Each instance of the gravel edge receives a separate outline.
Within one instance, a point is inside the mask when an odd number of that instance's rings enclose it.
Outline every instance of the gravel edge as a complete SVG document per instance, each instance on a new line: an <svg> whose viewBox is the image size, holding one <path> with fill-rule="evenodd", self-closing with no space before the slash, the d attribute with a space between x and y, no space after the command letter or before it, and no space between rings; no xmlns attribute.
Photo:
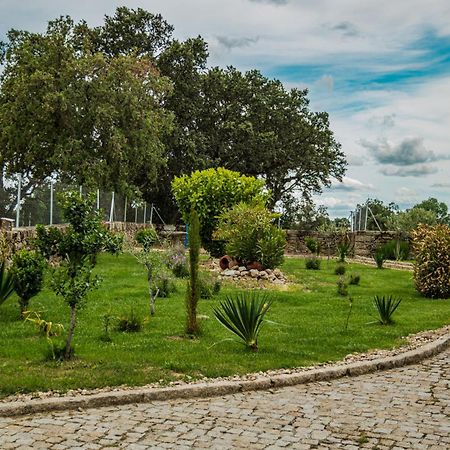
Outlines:
<svg viewBox="0 0 450 450"><path fill-rule="evenodd" d="M341 363L297 372L276 374L258 374L250 379L233 379L201 382L165 387L122 389L97 393L90 395L79 395L71 397L51 397L43 399L6 402L0 403L0 417L9 417L68 410L80 410L89 408L172 400L179 399L215 397L249 391L264 390L314 382L327 381L347 376L351 377L401 367L419 362L443 351L450 347L450 332L420 347L399 353L378 358L347 363Z"/></svg>

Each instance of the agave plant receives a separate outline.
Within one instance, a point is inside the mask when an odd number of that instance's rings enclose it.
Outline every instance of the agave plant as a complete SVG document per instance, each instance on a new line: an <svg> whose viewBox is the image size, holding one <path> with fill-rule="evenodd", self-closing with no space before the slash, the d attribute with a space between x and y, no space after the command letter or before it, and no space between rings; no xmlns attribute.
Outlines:
<svg viewBox="0 0 450 450"><path fill-rule="evenodd" d="M6 264L3 260L0 265L0 305L6 301L10 297L14 291L14 278L12 274L6 270Z"/></svg>
<svg viewBox="0 0 450 450"><path fill-rule="evenodd" d="M396 299L391 295L387 297L383 296L375 296L373 302L378 312L379 316L379 322L384 325L387 325L393 323L392 316L398 307L401 302L401 298Z"/></svg>
<svg viewBox="0 0 450 450"><path fill-rule="evenodd" d="M262 294L252 291L247 291L233 296L228 296L221 302L217 308L214 308L214 315L221 324L242 340L245 346L256 352L258 351L258 337L265 315L271 306L272 302L266 294Z"/></svg>

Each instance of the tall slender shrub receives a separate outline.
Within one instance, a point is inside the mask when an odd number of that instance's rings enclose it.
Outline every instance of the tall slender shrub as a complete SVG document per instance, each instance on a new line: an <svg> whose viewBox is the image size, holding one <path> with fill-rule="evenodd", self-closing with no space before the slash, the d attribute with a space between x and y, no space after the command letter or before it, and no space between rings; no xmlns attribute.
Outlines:
<svg viewBox="0 0 450 450"><path fill-rule="evenodd" d="M200 298L199 264L200 248L200 226L199 217L196 211L192 209L190 216L188 234L189 232L189 262L190 276L187 285L186 303L187 315L186 333L189 334L194 335L198 334L200 330L197 318L197 305Z"/></svg>

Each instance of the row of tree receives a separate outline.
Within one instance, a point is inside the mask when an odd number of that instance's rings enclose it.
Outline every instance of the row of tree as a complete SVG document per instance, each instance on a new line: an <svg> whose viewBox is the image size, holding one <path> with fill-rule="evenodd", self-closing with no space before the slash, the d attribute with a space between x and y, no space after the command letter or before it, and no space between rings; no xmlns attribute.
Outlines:
<svg viewBox="0 0 450 450"><path fill-rule="evenodd" d="M0 165L6 175L22 174L28 192L48 178L130 194L158 204L167 220L174 220L177 211L170 192L170 182L176 176L211 167L222 167L264 179L272 193L271 204L290 201L294 190L306 199L344 174L346 163L344 155L330 128L327 112L311 112L306 90L286 90L279 81L266 78L256 70L243 73L234 68L207 67L208 44L200 37L179 41L173 37L173 27L160 16L141 9L133 10L121 6L98 27L90 27L83 21L76 23L68 16L50 22L45 33L9 30L7 42L2 44L0 53L3 69L0 79Z"/></svg>

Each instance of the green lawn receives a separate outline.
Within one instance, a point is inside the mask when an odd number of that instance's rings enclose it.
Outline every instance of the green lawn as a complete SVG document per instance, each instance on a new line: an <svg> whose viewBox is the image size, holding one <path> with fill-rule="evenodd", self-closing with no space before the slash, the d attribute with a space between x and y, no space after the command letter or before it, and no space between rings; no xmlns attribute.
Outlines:
<svg viewBox="0 0 450 450"><path fill-rule="evenodd" d="M162 380L166 382L186 377L216 377L270 369L293 367L340 359L352 352L360 352L375 348L389 348L401 345L403 336L422 330L437 328L450 323L450 300L425 300L414 291L411 273L352 264L347 266L347 273L361 274L361 285L348 287L355 302L348 329L344 332L344 325L348 310L348 299L338 296L336 289L335 261L322 261L321 271L305 271L303 259L286 259L283 269L295 282L286 290L272 290L274 303L266 318L278 324L265 324L260 337L260 353L251 353L234 340L223 340L232 337L213 317L212 308L223 295L232 292L233 288L225 285L218 299L200 301L199 313L210 318L202 321L202 336L194 341L183 337L185 315L184 300L185 281L178 282L178 292L168 299L158 299L156 317L148 318L145 273L132 256L126 254L119 257L102 255L96 270L103 279L101 287L90 295L80 314L75 336L76 360L64 363L46 361L44 356L48 347L46 339L38 334L35 325L18 320L18 306L14 297L0 307L0 398L13 393L43 390L61 390L119 385L140 385ZM138 333L112 332L112 343L102 342L102 316L110 311L114 317L130 312L131 307L146 320L142 331ZM67 327L70 309L47 289L31 301L31 310L40 311L44 319L62 323ZM372 325L372 296L390 294L402 297L403 301L394 317L396 323L391 326Z"/></svg>

